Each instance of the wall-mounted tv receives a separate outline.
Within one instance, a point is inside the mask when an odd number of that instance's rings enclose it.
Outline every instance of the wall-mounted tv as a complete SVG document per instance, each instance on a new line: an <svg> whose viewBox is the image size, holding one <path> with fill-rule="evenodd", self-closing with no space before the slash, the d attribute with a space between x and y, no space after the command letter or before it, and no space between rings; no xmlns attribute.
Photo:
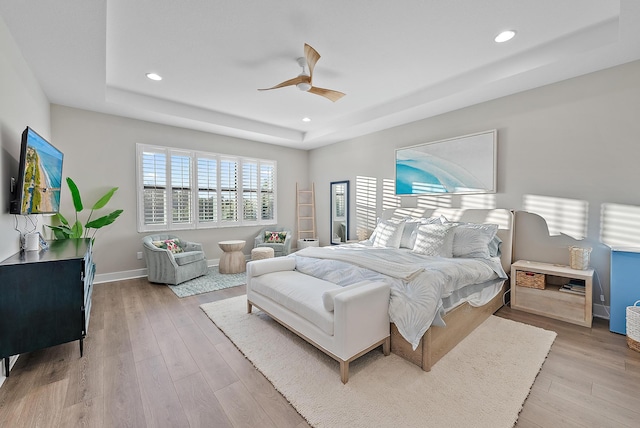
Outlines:
<svg viewBox="0 0 640 428"><path fill-rule="evenodd" d="M63 153L56 148L32 129L27 126L22 135L19 172L15 190L15 197L10 206L10 213L23 215L34 214L51 214L59 212L62 175Z"/></svg>

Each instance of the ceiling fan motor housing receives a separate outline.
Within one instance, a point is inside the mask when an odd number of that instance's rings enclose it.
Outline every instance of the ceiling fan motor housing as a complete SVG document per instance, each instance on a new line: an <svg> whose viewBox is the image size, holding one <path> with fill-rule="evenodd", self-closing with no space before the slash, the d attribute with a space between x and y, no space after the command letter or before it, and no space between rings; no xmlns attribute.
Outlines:
<svg viewBox="0 0 640 428"><path fill-rule="evenodd" d="M259 89L260 91L276 89L294 85L301 91L316 94L326 98L333 102L337 101L345 95L344 93L338 91L312 86L312 77L314 68L316 63L320 58L319 53L309 45L305 43L305 57L300 57L296 59L298 65L302 68L302 72L296 78L290 79L272 87L271 88ZM309 71L307 73L307 67Z"/></svg>

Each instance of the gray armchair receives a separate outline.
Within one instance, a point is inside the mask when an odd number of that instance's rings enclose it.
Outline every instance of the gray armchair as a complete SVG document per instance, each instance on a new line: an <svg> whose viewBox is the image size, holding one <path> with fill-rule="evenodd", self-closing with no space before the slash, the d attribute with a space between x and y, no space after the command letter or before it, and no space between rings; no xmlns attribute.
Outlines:
<svg viewBox="0 0 640 428"><path fill-rule="evenodd" d="M274 226L270 226L262 229L256 237L255 236L254 248L263 247L268 247L274 249L274 257L284 256L288 255L291 251L292 231L282 227ZM283 243L279 243L265 242L265 231L278 232L286 232L286 237Z"/></svg>
<svg viewBox="0 0 640 428"><path fill-rule="evenodd" d="M143 238L143 252L148 271L148 278L150 282L176 285L191 279L204 275L208 272L207 260L202 249L202 244L187 242L173 235L159 234L161 235L148 235ZM152 243L155 241L166 241L164 240L177 239L182 252L174 254L168 249L160 248Z"/></svg>

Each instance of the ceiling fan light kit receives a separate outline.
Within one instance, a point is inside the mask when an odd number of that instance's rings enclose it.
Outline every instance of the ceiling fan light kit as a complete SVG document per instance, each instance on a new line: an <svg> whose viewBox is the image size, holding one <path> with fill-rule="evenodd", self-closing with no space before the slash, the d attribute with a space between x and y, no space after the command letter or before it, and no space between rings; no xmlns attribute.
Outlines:
<svg viewBox="0 0 640 428"><path fill-rule="evenodd" d="M295 85L299 90L322 96L334 102L342 98L345 94L338 91L316 87L312 83L314 66L320 58L319 53L312 47L305 43L304 47L305 57L301 57L296 60L299 66L303 69L301 74L297 77L283 82L270 88L257 89L261 91L270 90ZM309 71L307 75L306 67L308 67Z"/></svg>
<svg viewBox="0 0 640 428"><path fill-rule="evenodd" d="M310 90L312 86L311 84L304 82L300 82L302 83L299 83L295 86L300 90L306 92Z"/></svg>

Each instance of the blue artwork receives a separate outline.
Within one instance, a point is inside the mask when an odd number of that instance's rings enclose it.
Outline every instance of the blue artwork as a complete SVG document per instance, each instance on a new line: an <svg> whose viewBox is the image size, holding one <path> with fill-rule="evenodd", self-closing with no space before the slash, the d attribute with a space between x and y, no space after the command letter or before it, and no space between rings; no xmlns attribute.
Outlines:
<svg viewBox="0 0 640 428"><path fill-rule="evenodd" d="M497 131L494 130L480 133L396 150L396 195L494 193L496 179L495 172Z"/></svg>

